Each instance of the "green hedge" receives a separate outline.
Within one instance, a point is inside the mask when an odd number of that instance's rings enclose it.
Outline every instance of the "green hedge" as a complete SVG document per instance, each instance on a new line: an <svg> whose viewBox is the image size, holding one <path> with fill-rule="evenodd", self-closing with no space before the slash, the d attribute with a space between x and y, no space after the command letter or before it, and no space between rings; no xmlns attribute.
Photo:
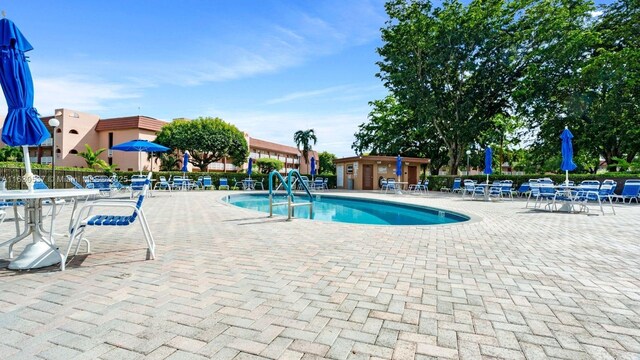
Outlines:
<svg viewBox="0 0 640 360"><path fill-rule="evenodd" d="M585 180L597 180L601 182L606 179L612 179L617 182L617 188L616 192L619 193L627 179L636 179L640 178L639 174L619 173L593 174L573 174L569 173L569 180L579 183ZM550 178L556 183L560 183L565 181L565 174L536 174L514 175L496 175L494 174L489 176L490 182L502 180L512 180L516 189L523 183L527 182L531 179L544 178ZM482 182L486 182L486 175L454 176L427 176L430 190L439 190L444 187L451 188L455 178L470 179Z"/></svg>
<svg viewBox="0 0 640 360"><path fill-rule="evenodd" d="M0 162L0 178L5 178L7 181L7 189L26 189L26 184L21 180L25 172L23 163L5 162ZM73 186L67 181L66 176L70 175L83 185L82 176L89 175L105 175L104 171L100 171L86 168L78 168L56 167L56 188L72 188ZM213 184L218 187L220 178L227 178L231 187L237 182L249 177L246 173L223 172L191 172L186 175L191 179L195 180L200 176L211 176ZM32 164L32 172L36 175L40 176L48 186L52 187L53 183L52 178L52 173L50 165L46 165ZM153 174L154 179L158 180L160 176L164 176L168 179L171 176L182 176L184 173L177 171L154 171ZM263 180L265 189L268 189L268 174L252 173L251 178L257 181ZM140 172L118 171L117 176L121 181L130 179L132 175L138 175ZM329 188L336 188L336 175L319 175L319 177L325 177L329 179L328 184Z"/></svg>

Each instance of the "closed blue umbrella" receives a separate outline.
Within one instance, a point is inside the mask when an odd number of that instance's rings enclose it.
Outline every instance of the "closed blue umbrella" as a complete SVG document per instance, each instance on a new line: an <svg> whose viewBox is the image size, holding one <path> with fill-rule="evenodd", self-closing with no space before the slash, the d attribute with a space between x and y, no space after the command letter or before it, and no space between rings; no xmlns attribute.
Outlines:
<svg viewBox="0 0 640 360"><path fill-rule="evenodd" d="M2 58L0 62L0 82L7 102L8 112L2 130L2 141L10 146L22 146L23 150L26 174L25 179L29 190L33 190L33 175L31 171L30 160L28 150L28 145L39 145L51 136L46 127L39 117L37 112L33 105L34 97L33 80L26 60L25 53L33 48L13 22L3 17L0 21L0 54Z"/></svg>
<svg viewBox="0 0 640 360"><path fill-rule="evenodd" d="M310 174L312 175L312 179L316 172L316 162L314 157L312 157L311 160L311 167Z"/></svg>
<svg viewBox="0 0 640 360"><path fill-rule="evenodd" d="M188 172L188 164L189 158L190 156L188 151L185 151L183 157L183 162L181 171L184 173ZM185 175L186 177L186 174Z"/></svg>
<svg viewBox="0 0 640 360"><path fill-rule="evenodd" d="M252 170L252 165L253 161L252 158L249 158L248 165L247 173L249 177L250 178L251 178Z"/></svg>
<svg viewBox="0 0 640 360"><path fill-rule="evenodd" d="M485 151L485 165L484 172L487 176L487 184L489 181L489 175L493 173L492 168L492 150L488 145Z"/></svg>
<svg viewBox="0 0 640 360"><path fill-rule="evenodd" d="M396 174L398 177L402 175L402 159L399 154L398 156L397 154L396 163ZM398 180L399 182L399 179Z"/></svg>
<svg viewBox="0 0 640 360"><path fill-rule="evenodd" d="M564 170L566 175L566 184L568 185L569 181L568 172L576 169L577 165L573 161L573 153L572 140L573 136L568 127L565 127L560 137L562 140L562 149L561 147L562 157L561 170Z"/></svg>
<svg viewBox="0 0 640 360"><path fill-rule="evenodd" d="M140 139L136 139L124 143L118 144L112 147L111 150L125 151L130 152L145 152L149 153L160 152L164 152L170 150L169 148L146 140ZM138 154L138 165L140 173L142 172L140 161L140 154Z"/></svg>

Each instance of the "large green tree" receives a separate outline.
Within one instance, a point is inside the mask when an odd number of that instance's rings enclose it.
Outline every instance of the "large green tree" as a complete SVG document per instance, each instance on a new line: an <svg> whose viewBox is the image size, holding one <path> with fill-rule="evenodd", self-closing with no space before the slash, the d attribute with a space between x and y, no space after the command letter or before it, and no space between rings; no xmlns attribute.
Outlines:
<svg viewBox="0 0 640 360"><path fill-rule="evenodd" d="M248 146L243 133L233 125L226 122L219 118L201 117L193 120L178 119L162 127L156 139L157 143L183 152L188 149L191 163L205 172L209 164L216 162L226 157L231 159L234 165L240 166L246 162L249 153Z"/></svg>
<svg viewBox="0 0 640 360"><path fill-rule="evenodd" d="M259 169L262 174L267 174L274 170L280 171L284 166L283 162L277 159L271 158L258 158L255 162L255 164Z"/></svg>
<svg viewBox="0 0 640 360"><path fill-rule="evenodd" d="M324 151L319 153L319 169L318 174L335 174L336 170L336 166L335 166L334 162L337 158L335 154L327 152L328 151Z"/></svg>
<svg viewBox="0 0 640 360"><path fill-rule="evenodd" d="M317 138L315 134L314 129L309 129L307 130L299 130L294 133L294 141L299 149L302 153L306 164L310 163L309 162L309 158L308 154L312 149L312 141L314 146L317 142Z"/></svg>
<svg viewBox="0 0 640 360"><path fill-rule="evenodd" d="M392 0L385 5L389 19L382 31L383 46L377 50L383 59L377 63L381 71L377 74L403 107L413 112L413 123L422 128L431 128L435 131L428 136L440 138L447 151L449 170L455 173L469 145L476 142L479 134L491 125L491 119L498 114L508 114L510 107L510 92L519 76L509 60L517 56L514 37L517 8L503 0L473 1L467 6L456 0L446 0L441 7L434 8L429 0Z"/></svg>
<svg viewBox="0 0 640 360"><path fill-rule="evenodd" d="M436 172L448 162L447 151L441 138L435 134L436 132L431 123L420 119L415 116L415 112L399 103L391 94L384 99L370 102L372 109L368 117L368 121L360 125L353 144L352 149L358 154L368 153L372 155L396 155L416 157L429 157L431 161L430 165L432 172Z"/></svg>

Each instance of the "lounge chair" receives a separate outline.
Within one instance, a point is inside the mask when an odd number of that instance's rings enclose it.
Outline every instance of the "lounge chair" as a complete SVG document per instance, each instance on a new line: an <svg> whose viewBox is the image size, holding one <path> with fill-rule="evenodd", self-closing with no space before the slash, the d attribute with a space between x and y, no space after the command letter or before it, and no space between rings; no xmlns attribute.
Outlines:
<svg viewBox="0 0 640 360"><path fill-rule="evenodd" d="M112 189L114 189L118 191L125 191L129 190L128 186L123 185L118 179L117 175L113 174L110 179Z"/></svg>
<svg viewBox="0 0 640 360"><path fill-rule="evenodd" d="M171 192L172 188L171 184L169 182L166 178L165 176L161 176L160 175L159 180L154 186L154 190L158 189L159 190L166 190L170 192Z"/></svg>
<svg viewBox="0 0 640 360"><path fill-rule="evenodd" d="M578 190L574 197L574 201L579 202L584 208L588 210L588 207L585 205L590 201L597 202L603 215L605 214L602 203L608 200L611 206L612 212L615 216L615 209L613 205L612 194L615 188L615 184L602 184L599 189L595 190L586 189L584 190Z"/></svg>
<svg viewBox="0 0 640 360"><path fill-rule="evenodd" d="M218 189L222 190L223 188L227 190L230 190L230 186L228 184L227 178L220 178L219 180L219 184Z"/></svg>
<svg viewBox="0 0 640 360"><path fill-rule="evenodd" d="M455 178L451 187L450 192L455 193L457 192L462 193L463 190L461 186L462 181L461 178Z"/></svg>
<svg viewBox="0 0 640 360"><path fill-rule="evenodd" d="M131 199L136 196L138 196L144 191L146 192L148 187L149 186L145 187L149 182L150 185L150 178L147 177L149 176L141 175L133 175L131 178L131 184L129 188L130 190L130 197Z"/></svg>
<svg viewBox="0 0 640 360"><path fill-rule="evenodd" d="M396 185L395 179L391 178L388 178L386 184L385 193L386 193L390 190L391 190L395 193L399 190L398 185L397 183Z"/></svg>
<svg viewBox="0 0 640 360"><path fill-rule="evenodd" d="M524 196L528 194L530 190L530 187L529 182L524 182L526 183L523 183L519 186L517 191L516 191L518 196Z"/></svg>
<svg viewBox="0 0 640 360"><path fill-rule="evenodd" d="M103 199L84 205L78 212L70 231L70 239L66 251L65 260L61 265L61 270L64 270L66 260L73 244L77 239L77 244L75 250L74 255L78 253L82 240L86 243L87 249L87 253L90 253L90 243L84 236L88 227L93 226L127 226L133 224L137 218L141 226L144 238L147 245L147 259L155 259L155 243L145 216L142 207L143 202L150 186L151 173L143 181L144 185L138 196L137 200L121 200ZM112 215L94 214L94 210L102 208L113 209L128 209L134 212L130 215Z"/></svg>
<svg viewBox="0 0 640 360"><path fill-rule="evenodd" d="M92 186L91 187L87 186L89 188L98 189L101 196L111 197L113 191L116 189L112 187L110 178L106 176L95 176L91 178L91 182Z"/></svg>
<svg viewBox="0 0 640 360"><path fill-rule="evenodd" d="M472 198L475 191L475 183L471 180L464 180L463 187L461 192L462 194L463 199L467 194L472 196Z"/></svg>
<svg viewBox="0 0 640 360"><path fill-rule="evenodd" d="M611 198L617 200L621 199L624 204L628 198L630 204L634 199L637 204L639 200L640 188L640 180L631 179L624 182L624 186L622 191L620 195L615 194L611 196Z"/></svg>
<svg viewBox="0 0 640 360"><path fill-rule="evenodd" d="M211 188L215 189L215 186L213 185L211 176L204 176L202 179L202 188L206 190L206 189Z"/></svg>
<svg viewBox="0 0 640 360"><path fill-rule="evenodd" d="M74 188L79 189L84 189L84 187L79 183L78 183L76 179L70 175L66 175L66 177L67 181L71 183L74 187Z"/></svg>
<svg viewBox="0 0 640 360"><path fill-rule="evenodd" d="M504 180L500 182L500 189L501 197L509 197L512 201L513 199L513 181L511 180Z"/></svg>

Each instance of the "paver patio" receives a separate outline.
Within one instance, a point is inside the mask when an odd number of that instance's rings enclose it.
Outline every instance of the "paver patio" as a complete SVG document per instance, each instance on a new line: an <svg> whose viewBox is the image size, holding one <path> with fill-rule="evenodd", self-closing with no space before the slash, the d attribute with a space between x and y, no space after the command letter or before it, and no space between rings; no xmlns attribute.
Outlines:
<svg viewBox="0 0 640 360"><path fill-rule="evenodd" d="M519 201L498 203L461 200L459 196L401 196L372 193L353 193L365 197L390 199L460 211L474 217L473 221L460 225L387 227L266 218L266 214L234 207L220 201L223 190L167 194L162 192L146 201L144 207L157 243L157 261L145 261L145 248L139 227L90 229L93 254L76 257L64 273L52 268L24 273L0 269L0 358L5 359L130 359L330 358L335 359L385 358L406 359L454 358L558 359L640 359L640 205L617 205L617 216L560 214L530 211ZM14 230L10 222L0 225L2 237L9 238ZM64 232L70 208L64 209L58 228ZM3 247L0 257L6 260L7 252Z"/></svg>

